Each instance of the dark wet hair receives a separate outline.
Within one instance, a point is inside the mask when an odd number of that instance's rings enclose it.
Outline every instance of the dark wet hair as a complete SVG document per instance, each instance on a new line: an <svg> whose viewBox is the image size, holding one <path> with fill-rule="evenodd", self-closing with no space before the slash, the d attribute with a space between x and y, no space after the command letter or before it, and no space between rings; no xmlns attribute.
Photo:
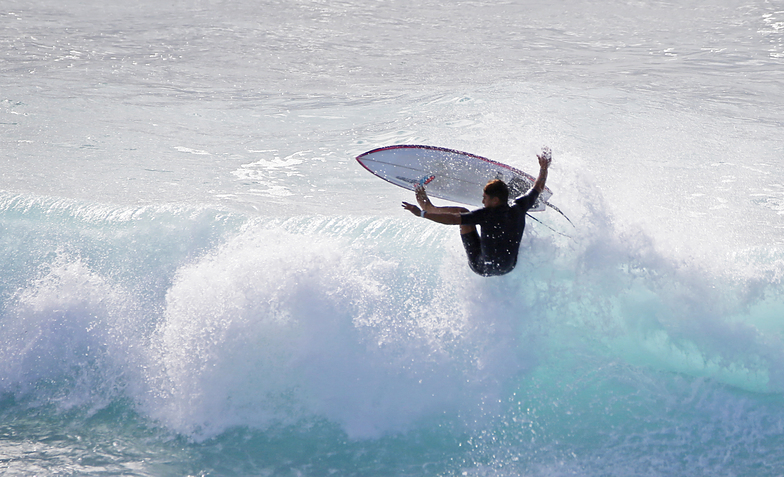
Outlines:
<svg viewBox="0 0 784 477"><path fill-rule="evenodd" d="M508 186L502 181L498 179L495 179L488 182L484 189L484 193L491 197L499 198L502 204L506 204L508 202L509 192Z"/></svg>

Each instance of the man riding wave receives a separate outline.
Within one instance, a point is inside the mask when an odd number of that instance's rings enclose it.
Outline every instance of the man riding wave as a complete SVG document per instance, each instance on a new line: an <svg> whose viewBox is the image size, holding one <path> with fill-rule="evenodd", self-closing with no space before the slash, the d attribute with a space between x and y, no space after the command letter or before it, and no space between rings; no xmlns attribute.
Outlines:
<svg viewBox="0 0 784 477"><path fill-rule="evenodd" d="M503 181L496 179L489 181L484 188L482 202L483 208L472 211L462 207L438 207L432 204L422 185L417 186L415 193L419 207L403 201L402 206L414 214L441 224L460 225L461 238L472 270L481 276L496 276L511 272L516 265L519 247L524 231L526 214L534 205L541 192L544 190L549 166L552 160L550 148L544 148L542 154L537 156L540 167L539 175L531 189L523 195L517 198L510 207L508 199L510 189ZM476 225L481 226L481 235L477 232Z"/></svg>

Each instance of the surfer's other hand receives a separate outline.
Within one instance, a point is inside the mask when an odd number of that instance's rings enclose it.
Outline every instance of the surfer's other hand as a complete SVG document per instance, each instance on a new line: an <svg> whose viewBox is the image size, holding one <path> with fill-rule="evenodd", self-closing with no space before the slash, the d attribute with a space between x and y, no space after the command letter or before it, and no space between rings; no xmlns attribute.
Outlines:
<svg viewBox="0 0 784 477"><path fill-rule="evenodd" d="M421 212L420 208L415 205L407 203L408 202L403 202L402 205L403 208L409 211L413 214L418 216L422 213Z"/></svg>
<svg viewBox="0 0 784 477"><path fill-rule="evenodd" d="M431 205L428 197L424 187L420 186L415 186L415 195L418 203L423 209L427 209L427 206Z"/></svg>

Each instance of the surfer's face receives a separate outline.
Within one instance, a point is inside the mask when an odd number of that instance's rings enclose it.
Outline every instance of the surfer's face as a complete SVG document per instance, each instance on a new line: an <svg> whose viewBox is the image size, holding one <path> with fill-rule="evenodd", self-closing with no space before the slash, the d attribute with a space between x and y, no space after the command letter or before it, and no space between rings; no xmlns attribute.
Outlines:
<svg viewBox="0 0 784 477"><path fill-rule="evenodd" d="M498 197L490 196L486 193L483 193L483 196L482 203L484 207L489 208L497 207L500 203L500 199Z"/></svg>

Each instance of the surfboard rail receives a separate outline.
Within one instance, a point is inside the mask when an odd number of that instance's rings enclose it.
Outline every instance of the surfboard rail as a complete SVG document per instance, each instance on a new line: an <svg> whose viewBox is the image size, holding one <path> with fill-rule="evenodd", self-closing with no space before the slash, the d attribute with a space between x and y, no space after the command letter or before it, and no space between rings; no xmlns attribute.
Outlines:
<svg viewBox="0 0 784 477"><path fill-rule="evenodd" d="M444 147L425 145L391 145L374 149L361 154L356 158L365 169L383 179L387 180L375 172L364 163L361 158L385 151L400 149L417 149L437 151L452 154L469 157L503 168L507 169L514 173L528 178L534 183L536 178L527 173L512 166L481 156L475 154Z"/></svg>

